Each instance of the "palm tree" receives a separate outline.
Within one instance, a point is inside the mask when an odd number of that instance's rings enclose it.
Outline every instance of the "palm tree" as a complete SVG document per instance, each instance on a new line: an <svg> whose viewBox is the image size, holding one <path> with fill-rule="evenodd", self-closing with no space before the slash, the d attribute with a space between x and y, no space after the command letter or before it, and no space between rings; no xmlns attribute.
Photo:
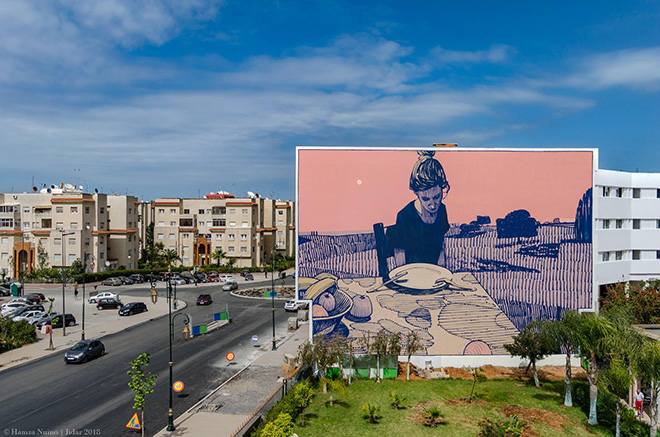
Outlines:
<svg viewBox="0 0 660 437"><path fill-rule="evenodd" d="M178 255L176 250L170 249L162 251L162 255L170 273L172 268L173 263L177 261L181 261L181 259Z"/></svg>
<svg viewBox="0 0 660 437"><path fill-rule="evenodd" d="M222 249L218 248L211 255L212 259L217 261L217 265L219 268L222 259L226 258L226 254Z"/></svg>
<svg viewBox="0 0 660 437"><path fill-rule="evenodd" d="M657 433L659 419L658 398L660 395L660 344L656 341L647 341L641 348L635 362L635 372L640 379L652 385L653 391L651 398L651 420L650 437L656 437Z"/></svg>

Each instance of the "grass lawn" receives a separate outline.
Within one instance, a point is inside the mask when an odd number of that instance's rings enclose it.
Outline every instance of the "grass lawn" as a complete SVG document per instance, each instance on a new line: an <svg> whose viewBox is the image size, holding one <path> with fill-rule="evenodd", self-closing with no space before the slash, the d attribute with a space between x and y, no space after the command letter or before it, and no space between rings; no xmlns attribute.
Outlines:
<svg viewBox="0 0 660 437"><path fill-rule="evenodd" d="M335 407L329 407L329 395L317 389L315 398L305 412L305 427L301 426L301 417L297 417L295 431L300 436L404 436L408 437L431 435L456 436L476 436L479 432L479 422L485 417L498 420L507 419L509 414L517 414L520 419L529 424L524 435L555 436L610 436L614 433L602 427L593 428L587 425L587 417L578 407L568 408L563 407L563 381L547 381L540 390L531 385L512 380L491 380L478 384L476 390L477 395L471 404L466 401L472 386L472 380L442 379L408 381L386 380L379 383L367 380L355 381L348 389L347 395L335 394ZM418 420L423 408L436 405L443 414L443 423L434 428L426 427ZM363 418L360 406L366 403L379 405L381 418L376 425ZM406 398L405 407L397 411L391 407L389 397L392 390Z"/></svg>

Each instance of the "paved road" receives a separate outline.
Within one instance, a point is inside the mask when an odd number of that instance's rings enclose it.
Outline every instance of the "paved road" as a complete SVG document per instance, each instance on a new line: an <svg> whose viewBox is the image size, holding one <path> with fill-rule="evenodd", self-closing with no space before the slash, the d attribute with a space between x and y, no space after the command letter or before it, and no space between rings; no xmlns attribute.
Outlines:
<svg viewBox="0 0 660 437"><path fill-rule="evenodd" d="M169 352L167 316L103 338L108 352L106 356L83 365L65 365L61 353L21 367L0 372L0 433L37 430L53 431L62 435L69 431L99 430L100 434L111 436L128 434L125 425L133 414L133 393L127 388L130 361L142 352L150 352L152 360L148 370L159 375L154 393L148 396L145 417L147 427L154 433L167 424L169 376L168 370ZM184 393L174 397L175 416L179 415L236 372L240 366L228 365L225 356L227 352L245 348L254 333L260 337L262 345L269 348L272 335L271 303L267 300L238 298L221 291L218 287L183 287L178 288L178 298L191 303L185 311L191 315L196 325L212 312L208 307L196 307L193 302L199 293L210 291L214 297L215 311L224 310L227 303L233 322L221 329L184 343L179 334L183 326L183 317L176 317L174 332L174 380L183 380L186 386ZM276 317L277 331L283 334L288 314L283 310L281 301L276 301ZM122 289L122 296L143 295L147 288L135 287ZM258 282L248 286L259 286Z"/></svg>

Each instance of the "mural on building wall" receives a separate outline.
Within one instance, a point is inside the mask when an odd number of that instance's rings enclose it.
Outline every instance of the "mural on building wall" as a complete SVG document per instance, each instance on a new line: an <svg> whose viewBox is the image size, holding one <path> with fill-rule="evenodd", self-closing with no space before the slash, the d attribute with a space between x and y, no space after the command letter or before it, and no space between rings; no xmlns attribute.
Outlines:
<svg viewBox="0 0 660 437"><path fill-rule="evenodd" d="M565 309L587 309L592 307L592 209L593 151L519 151L446 149L402 150L389 149L365 150L299 148L298 153L298 298L312 300L313 334L340 334L358 339L367 333L373 335L382 329L404 333L417 330L428 355L464 355L507 354L503 346L531 320L542 318L557 319Z"/></svg>

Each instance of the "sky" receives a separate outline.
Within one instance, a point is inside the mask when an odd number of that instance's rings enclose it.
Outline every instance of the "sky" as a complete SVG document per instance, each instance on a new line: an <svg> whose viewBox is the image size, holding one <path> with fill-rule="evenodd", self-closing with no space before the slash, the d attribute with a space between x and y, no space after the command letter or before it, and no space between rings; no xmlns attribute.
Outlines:
<svg viewBox="0 0 660 437"><path fill-rule="evenodd" d="M0 1L0 192L30 192L33 187L67 182L108 193L129 194L148 201L159 197L194 197L222 190L243 198L248 190L269 198L295 199L295 146L351 146L424 147L438 142L459 143L459 147L598 148L600 169L659 172L660 96L660 3L656 1L544 2L351 1L163 0Z"/></svg>

